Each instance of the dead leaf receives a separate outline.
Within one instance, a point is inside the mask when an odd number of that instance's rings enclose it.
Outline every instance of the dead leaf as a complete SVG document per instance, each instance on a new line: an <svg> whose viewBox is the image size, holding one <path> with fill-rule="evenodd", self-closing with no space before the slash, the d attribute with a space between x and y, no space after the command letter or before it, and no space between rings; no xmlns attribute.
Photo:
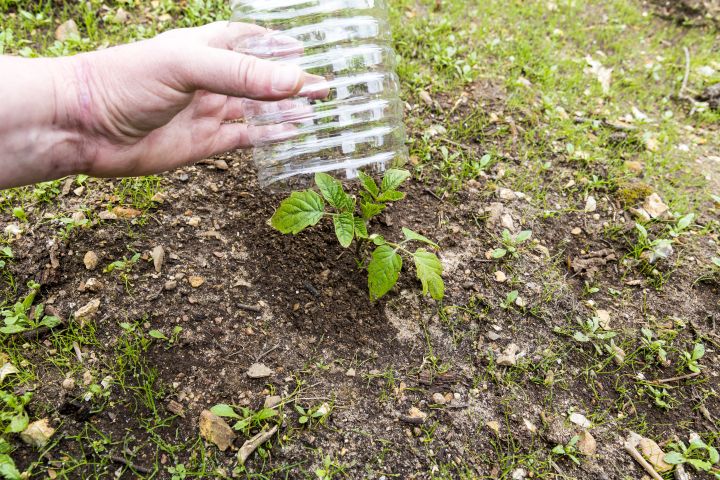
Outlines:
<svg viewBox="0 0 720 480"><path fill-rule="evenodd" d="M639 440L638 446L641 454L658 472L666 472L672 469L672 466L664 461L665 452L661 449L657 443L651 439L643 437Z"/></svg>
<svg viewBox="0 0 720 480"><path fill-rule="evenodd" d="M603 94L607 94L610 92L611 76L614 68L605 68L600 62L595 60L590 55L586 56L586 61L589 66L586 70L586 72L595 76L602 87Z"/></svg>
<svg viewBox="0 0 720 480"><path fill-rule="evenodd" d="M138 217L143 213L140 211L132 208L120 206L117 206L112 209L112 213L114 213L118 218L123 219L132 219Z"/></svg>
<svg viewBox="0 0 720 480"><path fill-rule="evenodd" d="M55 432L55 429L49 426L48 419L44 419L38 420L29 424L27 428L22 432L20 434L21 439L27 444L39 448L43 448Z"/></svg>
<svg viewBox="0 0 720 480"><path fill-rule="evenodd" d="M15 374L19 373L18 369L12 364L9 362L5 362L0 369L0 385L6 377L11 374Z"/></svg>
<svg viewBox="0 0 720 480"><path fill-rule="evenodd" d="M220 417L207 410L203 410L200 415L199 423L200 435L208 441L214 444L222 451L224 451L231 447L236 437L236 435L227 423Z"/></svg>

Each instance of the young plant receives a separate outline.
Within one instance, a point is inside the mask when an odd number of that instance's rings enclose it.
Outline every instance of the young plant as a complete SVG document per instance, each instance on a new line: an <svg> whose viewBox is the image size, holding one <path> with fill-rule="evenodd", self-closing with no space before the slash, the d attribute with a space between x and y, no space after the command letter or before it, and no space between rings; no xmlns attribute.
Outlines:
<svg viewBox="0 0 720 480"><path fill-rule="evenodd" d="M232 427L235 430L239 431L248 436L254 431L260 430L267 424L269 419L281 420L277 410L269 408L263 408L257 411L254 411L246 407L239 407L240 413L238 414L232 406L225 404L219 404L212 407L210 411L216 415L237 420Z"/></svg>
<svg viewBox="0 0 720 480"><path fill-rule="evenodd" d="M580 461L578 457L580 453L576 446L580 438L580 435L575 435L564 445L560 444L554 447L551 451L554 454L560 456L564 456L568 458L577 465L580 465Z"/></svg>
<svg viewBox="0 0 720 480"><path fill-rule="evenodd" d="M27 285L30 290L27 295L23 300L16 303L11 307L0 310L0 315L4 316L4 326L0 328L0 333L8 335L15 334L30 330L36 329L42 326L52 328L58 325L60 321L57 317L44 314L44 304L38 304L33 312L31 309L35 298L40 289L40 285L33 281L29 281Z"/></svg>
<svg viewBox="0 0 720 480"><path fill-rule="evenodd" d="M127 291L130 286L129 275L131 270L141 257L140 253L135 253L131 258L123 257L123 259L114 261L104 268L103 272L108 273L117 272L125 285Z"/></svg>
<svg viewBox="0 0 720 480"><path fill-rule="evenodd" d="M282 202L270 220L270 225L282 233L294 235L317 223L324 218L332 219L337 238L342 247L347 248L356 241L356 256L362 258L364 246L372 243L375 247L367 261L368 284L371 301L377 300L389 292L398 281L403 262L403 256L414 261L417 277L421 281L423 294L430 294L436 301L444 297L444 284L442 278L443 267L437 256L426 248L417 248L413 253L405 247L409 242L420 242L435 250L439 249L438 245L427 238L407 228L402 229L405 239L398 243L391 242L378 234L369 234L368 227L371 220L385 210L390 202L402 200L406 195L397 189L411 175L407 170L390 169L385 174L379 187L372 177L359 171L362 187L359 205L356 198L345 193L341 182L324 173L317 173L314 178L320 194L312 190L292 192L289 198ZM326 201L332 211L326 211Z"/></svg>
<svg viewBox="0 0 720 480"><path fill-rule="evenodd" d="M174 327L169 338L159 330L155 329L149 331L148 333L150 337L161 340L165 340L168 344L168 348L169 348L176 344L180 334L183 329L180 325Z"/></svg>
<svg viewBox="0 0 720 480"><path fill-rule="evenodd" d="M703 357L705 353L705 349L704 344L698 343L694 345L692 352L684 351L683 350L681 359L683 366L691 372L695 373L699 373L702 367L699 363L699 360Z"/></svg>
<svg viewBox="0 0 720 480"><path fill-rule="evenodd" d="M532 230L524 230L513 236L507 229L503 229L501 241L504 247L493 250L491 254L492 258L499 259L504 257L509 254L514 258L519 255L518 249L520 245L524 243L530 239L532 235Z"/></svg>
<svg viewBox="0 0 720 480"><path fill-rule="evenodd" d="M613 331L607 331L601 328L600 323L600 319L597 317L593 317L584 321L578 319L578 323L581 329L572 332L572 338L581 343L591 343L599 355L602 355L604 350L608 349L603 347L607 340L609 340L617 336L617 333ZM567 333L567 331L557 326L554 331L557 333ZM611 345L611 350L614 350Z"/></svg>
<svg viewBox="0 0 720 480"><path fill-rule="evenodd" d="M322 404L307 408L305 408L295 403L295 409L300 416L299 417L298 422L303 425L311 425L313 421L315 421L323 425L331 413L332 409L327 403L322 403Z"/></svg>
<svg viewBox="0 0 720 480"><path fill-rule="evenodd" d="M658 338L654 338L654 333L649 328L641 328L642 336L641 340L642 344L641 348L645 354L645 360L649 362L656 362L664 366L669 366L670 362L667 357L667 352L665 348L668 343L664 340Z"/></svg>
<svg viewBox="0 0 720 480"><path fill-rule="evenodd" d="M506 310L511 308L518 298L519 294L520 293L516 290L512 290L514 291L509 292L506 297L504 301L500 305L502 309Z"/></svg>
<svg viewBox="0 0 720 480"><path fill-rule="evenodd" d="M676 442L669 445L674 451L667 453L664 457L665 462L672 465L689 464L699 472L706 472L712 474L716 479L720 479L720 455L716 448L704 442L697 434L692 434L688 446L681 441Z"/></svg>
<svg viewBox="0 0 720 480"><path fill-rule="evenodd" d="M641 387L637 388L637 392L639 396L644 396L646 395L652 398L654 404L662 409L667 410L671 409L674 399L670 394L666 388L660 387L656 387L645 382Z"/></svg>

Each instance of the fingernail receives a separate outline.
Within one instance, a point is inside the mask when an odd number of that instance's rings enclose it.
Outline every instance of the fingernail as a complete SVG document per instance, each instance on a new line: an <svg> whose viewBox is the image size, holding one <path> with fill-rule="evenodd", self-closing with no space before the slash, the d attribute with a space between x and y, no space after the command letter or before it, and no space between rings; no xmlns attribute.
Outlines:
<svg viewBox="0 0 720 480"><path fill-rule="evenodd" d="M271 82L272 89L275 94L293 93L298 89L298 85L300 81L300 76L301 72L299 68L293 65L281 65L274 68L272 75Z"/></svg>

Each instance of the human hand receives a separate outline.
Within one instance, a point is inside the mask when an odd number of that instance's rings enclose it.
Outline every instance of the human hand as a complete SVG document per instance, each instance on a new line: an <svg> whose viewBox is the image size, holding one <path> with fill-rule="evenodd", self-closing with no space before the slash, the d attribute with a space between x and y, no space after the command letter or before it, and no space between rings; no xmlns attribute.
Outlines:
<svg viewBox="0 0 720 480"><path fill-rule="evenodd" d="M109 49L66 58L65 72L72 71L74 80L59 103L60 121L69 123L81 136L79 157L83 163L76 168L90 175L104 177L144 175L163 171L191 163L214 154L245 147L251 144L245 124L231 121L243 118L244 99L277 100L293 96L299 92L306 80L314 81L296 66L259 59L231 51L236 44L249 36L262 35L268 31L257 26L239 23L218 22L201 27L169 31L152 39Z"/></svg>

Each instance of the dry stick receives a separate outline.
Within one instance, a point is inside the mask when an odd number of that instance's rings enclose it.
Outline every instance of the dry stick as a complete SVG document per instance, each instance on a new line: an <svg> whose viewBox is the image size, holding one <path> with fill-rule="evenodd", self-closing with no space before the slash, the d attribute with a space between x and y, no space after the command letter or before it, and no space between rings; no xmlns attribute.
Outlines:
<svg viewBox="0 0 720 480"><path fill-rule="evenodd" d="M255 359L255 363L256 363L270 353L280 347L280 344L277 344L277 345L262 353Z"/></svg>
<svg viewBox="0 0 720 480"><path fill-rule="evenodd" d="M669 383L676 381L692 378L698 376L702 374L702 372L694 372L692 373L680 376L663 379L660 379L654 380L648 383L656 383L660 384Z"/></svg>
<svg viewBox="0 0 720 480"><path fill-rule="evenodd" d="M262 431L250 439L245 442L238 452L238 460L240 465L243 465L249 456L261 445L270 439L278 430L278 426L274 425L269 431Z"/></svg>
<svg viewBox="0 0 720 480"><path fill-rule="evenodd" d="M691 64L691 59L689 50L687 47L683 47L686 63L684 76L682 84L678 94L678 98L682 100L686 100L692 104L691 110L689 114L692 115L695 111L698 102L693 98L685 94L685 89L686 91L689 79Z"/></svg>
<svg viewBox="0 0 720 480"><path fill-rule="evenodd" d="M630 434L624 445L625 450L638 462L653 479L658 480L664 480L653 467L642 456L636 447L641 437L637 434L631 431Z"/></svg>
<svg viewBox="0 0 720 480"><path fill-rule="evenodd" d="M121 456L114 455L110 455L108 458L112 461L126 466L127 467L138 472L146 475L151 473L151 470L149 468L137 465L133 463Z"/></svg>
<svg viewBox="0 0 720 480"><path fill-rule="evenodd" d="M237 307L240 309L257 313L260 313L263 309L259 306L250 305L242 304L237 304Z"/></svg>

